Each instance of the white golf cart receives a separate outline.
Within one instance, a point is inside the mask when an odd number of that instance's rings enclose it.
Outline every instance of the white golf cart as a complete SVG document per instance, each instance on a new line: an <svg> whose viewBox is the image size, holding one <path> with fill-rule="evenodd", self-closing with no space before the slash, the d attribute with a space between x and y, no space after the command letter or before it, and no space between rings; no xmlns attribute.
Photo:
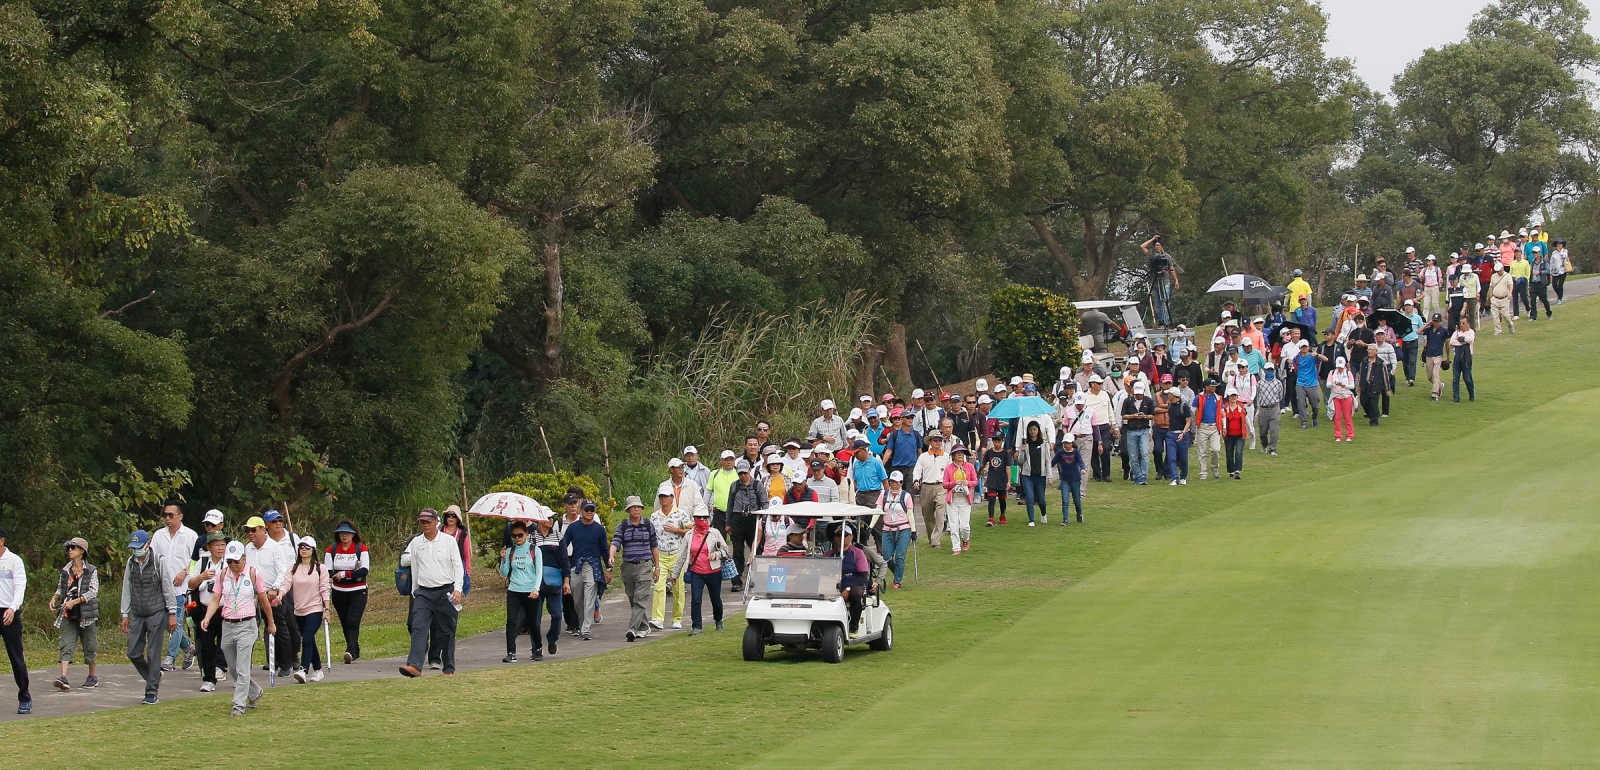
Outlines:
<svg viewBox="0 0 1600 770"><path fill-rule="evenodd" d="M778 646L792 654L819 649L827 663L841 663L848 645L866 644L874 651L889 651L893 646L892 612L882 599L883 585L882 569L873 569L864 594L859 618L851 631L851 610L840 589L843 563L841 557L820 555L830 546L825 533L830 522L849 522L858 532L881 512L871 508L841 503L814 503L806 502L766 509L761 515L781 514L798 521L816 520L806 554L753 558L747 575L745 616L748 624L743 638L743 658L747 661L763 661L768 646Z"/></svg>

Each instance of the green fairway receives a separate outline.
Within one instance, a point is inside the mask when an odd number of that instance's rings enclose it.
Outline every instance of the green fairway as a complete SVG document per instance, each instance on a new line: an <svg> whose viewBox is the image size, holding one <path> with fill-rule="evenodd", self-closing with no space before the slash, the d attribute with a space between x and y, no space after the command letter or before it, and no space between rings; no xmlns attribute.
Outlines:
<svg viewBox="0 0 1600 770"><path fill-rule="evenodd" d="M894 693L875 715L894 730L876 730L842 766L966 764L1004 756L1008 762L1084 766L1383 765L1590 765L1600 762L1600 681L1593 652L1600 616L1591 598L1600 570L1600 519L1592 485L1600 389L1573 394L1492 427L1406 458L1289 488L1150 537L1108 568L1048 602L984 648ZM780 766L817 766L792 746L767 758ZM954 736L951 725L972 725Z"/></svg>
<svg viewBox="0 0 1600 770"><path fill-rule="evenodd" d="M225 747L252 747L252 767L299 766L330 757L351 765L502 766L536 760L553 741L563 766L952 765L976 760L1013 766L1210 766L1595 764L1595 613L1584 601L1594 580L1595 505L1588 489L1600 403L1588 373L1600 356L1600 337L1582 332L1600 322L1600 301L1563 305L1555 324L1519 325L1519 335L1480 342L1476 404L1428 403L1425 387L1401 388L1392 419L1377 430L1359 424L1357 444L1333 444L1327 423L1313 433L1287 429L1279 458L1247 453L1244 481L1194 482L1183 488L1091 484L1087 527L1043 527L1012 526L977 530L974 552L959 558L920 548L921 582L889 596L898 634L892 653L852 650L839 667L777 653L761 665L741 662L736 632L666 640L607 656L424 679L277 688L244 719L230 720L220 697L4 726L7 757L30 757L30 764L181 767L215 759ZM130 753L127 735L162 736L185 724L190 740L149 740ZM831 748L847 725L852 752Z"/></svg>

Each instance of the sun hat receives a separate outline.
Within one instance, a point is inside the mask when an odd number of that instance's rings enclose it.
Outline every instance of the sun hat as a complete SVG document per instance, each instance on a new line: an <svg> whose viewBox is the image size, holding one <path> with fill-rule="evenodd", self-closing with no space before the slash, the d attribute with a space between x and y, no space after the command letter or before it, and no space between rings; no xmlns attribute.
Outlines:
<svg viewBox="0 0 1600 770"><path fill-rule="evenodd" d="M346 533L357 534L355 528L348 522L341 522L334 531L335 534Z"/></svg>
<svg viewBox="0 0 1600 770"><path fill-rule="evenodd" d="M204 541L207 546L212 542L222 542L226 543L229 539L225 533L217 531L208 532Z"/></svg>
<svg viewBox="0 0 1600 770"><path fill-rule="evenodd" d="M625 498L624 505L625 511L636 507L639 508L643 508L642 499L637 495L630 495Z"/></svg>
<svg viewBox="0 0 1600 770"><path fill-rule="evenodd" d="M796 440L791 439L783 444L784 449L791 448L798 449L802 448L801 444Z"/></svg>
<svg viewBox="0 0 1600 770"><path fill-rule="evenodd" d="M1503 229L1498 237L1501 239L1504 239L1512 237L1509 231Z"/></svg>
<svg viewBox="0 0 1600 770"><path fill-rule="evenodd" d="M66 548L76 547L81 549L87 553L88 549L87 541L81 537L73 537L64 542L63 547ZM221 534L219 533L211 533L214 534Z"/></svg>

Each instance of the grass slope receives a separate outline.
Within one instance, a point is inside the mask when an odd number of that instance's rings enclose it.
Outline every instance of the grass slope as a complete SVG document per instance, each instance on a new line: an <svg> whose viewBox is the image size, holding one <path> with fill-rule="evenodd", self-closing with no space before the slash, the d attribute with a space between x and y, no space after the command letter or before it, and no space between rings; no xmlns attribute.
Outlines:
<svg viewBox="0 0 1600 770"><path fill-rule="evenodd" d="M1095 623L1127 650L1138 641L1112 633L1164 604L1172 618L1164 634L1174 640L1194 632L1237 640L1250 625L1236 613L1270 584L1276 597L1316 594L1294 584L1315 571L1327 552L1311 546L1274 555L1242 549L1217 528L1253 510L1262 544L1279 516L1287 527L1310 526L1298 503L1320 513L1308 522L1354 515L1333 501L1269 496L1340 476L1347 487L1400 472L1377 466L1426 453L1588 386L1585 363L1600 360L1600 339L1580 331L1600 320L1600 304L1587 301L1565 306L1557 323L1531 325L1513 339L1485 340L1480 346L1477 404L1428 404L1424 388L1402 389L1391 420L1378 430L1362 428L1356 445L1333 444L1326 422L1318 432L1286 431L1280 458L1246 457L1245 481L1194 483L1185 488L1091 485L1087 527L1024 528L980 529L974 553L958 558L921 549L922 583L889 597L896 613L897 647L887 654L852 651L841 667L779 654L759 666L739 661L737 632L672 639L607 656L437 678L276 689L247 719L229 721L220 697L7 726L7 753L50 761L138 767L203 762L224 747L281 748L251 753L253 766L303 765L310 756L336 756L360 766L425 760L433 766L503 766L527 761L530 749L552 736L563 746L563 765L607 767L633 761L702 766L793 760L822 765L830 726L848 722L869 728L862 732L919 736L861 756L894 763L958 757L963 743L986 746L989 756L1044 762L1063 749L1041 745L1040 732L1106 731L1112 716L1084 711L1091 702L1034 691L1028 681L1059 682L1073 670L1108 667L1115 656L1071 648L1061 626L1036 625L1066 615L1070 628ZM1100 696L1118 718L1132 722L1159 715L1182 728L1183 739L1166 746L1187 761L1227 757L1271 760L1242 750L1249 735L1288 739L1288 726L1262 734L1260 704L1227 698L1211 684L1229 668L1239 677L1286 680L1334 653L1315 638L1324 621L1263 604L1283 636L1314 634L1295 644L1305 658L1281 657L1264 674L1252 668L1260 654L1240 646L1211 656L1156 644L1136 648L1150 661L1097 675L1163 701ZM1322 678L1339 686L1314 692L1321 709L1295 715L1308 726L1352 719L1375 696L1330 672ZM1203 631L1182 632L1186 591L1207 589L1231 574L1237 603L1219 601L1200 619ZM1168 551L1199 559L1193 588L1143 582L1142 573ZM1373 501L1372 509L1464 493L1441 478L1417 475L1401 491L1411 498ZM1156 604L1091 601L1119 580L1169 594ZM981 736L1018 712L1033 712L1037 728L1004 744ZM157 734L180 722L198 740L142 742L140 752L128 753L123 736ZM1405 639L1378 627L1360 634L1373 654L1405 652ZM1332 623L1366 618L1347 595L1325 595ZM959 708L993 684L1015 691L989 711ZM1141 755L1110 737L1082 755L1138 761ZM1429 461L1440 466L1499 448L1499 439ZM1557 624L1565 593L1517 598L1541 605ZM1486 719L1501 734L1545 737L1531 725ZM1358 761L1365 741L1338 741L1326 730L1327 745ZM1192 692L1160 692L1155 683L1193 682ZM817 740L771 755L790 738L809 734ZM1577 622L1560 633L1580 639L1592 626ZM1376 561L1364 568L1374 575L1392 569ZM1418 689L1418 697L1444 697L1442 691Z"/></svg>

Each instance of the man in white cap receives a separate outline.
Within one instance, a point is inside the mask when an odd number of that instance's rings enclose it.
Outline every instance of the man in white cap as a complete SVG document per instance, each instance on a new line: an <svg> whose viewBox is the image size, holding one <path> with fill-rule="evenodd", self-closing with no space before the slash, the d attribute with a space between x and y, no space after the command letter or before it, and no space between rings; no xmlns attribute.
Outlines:
<svg viewBox="0 0 1600 770"><path fill-rule="evenodd" d="M944 410L937 406L938 402L937 393L927 393L922 398L923 403L920 407L915 406L916 398L913 399L915 411L912 420L912 429L918 436L925 436L928 432L937 430L945 415Z"/></svg>
<svg viewBox="0 0 1600 770"><path fill-rule="evenodd" d="M680 505L681 489L669 480L658 485L656 507L649 518L656 531L661 569L654 580L650 626L658 631L664 628L668 588L677 574L677 565L685 538L692 526L691 508ZM681 629L687 593L681 584L674 589L674 609L672 625L674 629ZM686 498L681 501L686 503L695 498Z"/></svg>
<svg viewBox="0 0 1600 770"><path fill-rule="evenodd" d="M935 430L926 437L928 450L918 457L912 469L911 476L913 483L912 491L917 501L917 508L924 524L923 530L927 532L930 545L936 548L940 546L945 529L946 510L943 485L944 471L951 461L944 445L944 436Z"/></svg>
<svg viewBox="0 0 1600 770"><path fill-rule="evenodd" d="M224 553L225 566L213 575L208 588L210 596L201 625L204 630L221 623L220 637L222 653L235 682L231 716L243 716L247 707L253 708L264 692L253 680L252 655L256 639L256 617L265 619L267 635L272 635L276 631L265 582L253 567L247 565L244 546L239 540L227 543Z"/></svg>
<svg viewBox="0 0 1600 770"><path fill-rule="evenodd" d="M1084 400L1083 408L1091 414L1091 423L1094 439L1094 444L1090 459L1092 478L1097 481L1110 482L1110 465L1111 450L1116 438L1111 397L1104 389L1103 377L1095 373L1088 378L1088 391L1083 394Z"/></svg>
<svg viewBox="0 0 1600 770"><path fill-rule="evenodd" d="M845 421L836 414L834 401L830 399L823 399L820 403L821 415L812 420L807 437L816 438L821 438L831 445L837 446L843 444Z"/></svg>
<svg viewBox="0 0 1600 770"><path fill-rule="evenodd" d="M726 533L727 527L727 513L730 509L730 495L733 487L739 480L739 474L736 467L737 456L730 450L723 450L719 457L719 467L711 472L707 480L706 492L712 517L711 526Z"/></svg>
<svg viewBox="0 0 1600 770"><path fill-rule="evenodd" d="M1148 386L1142 379L1134 382L1131 396L1123 400L1120 410L1124 440L1131 465L1130 470L1131 480L1137 485L1147 485L1151 450L1150 444L1152 420L1155 414L1155 403L1148 395Z"/></svg>
<svg viewBox="0 0 1600 770"><path fill-rule="evenodd" d="M1512 299L1514 291L1514 278L1499 262L1494 262L1492 269L1492 275L1489 285L1489 300L1490 314L1493 324L1495 337L1503 334L1502 321L1509 325L1511 334L1515 334L1515 324L1512 313Z"/></svg>
<svg viewBox="0 0 1600 770"><path fill-rule="evenodd" d="M1086 393L1089 389L1089 378L1096 375L1104 379L1108 373L1101 367L1097 365L1095 357L1093 353L1086 351L1082 353L1079 370L1072 376L1077 385L1077 393Z"/></svg>
<svg viewBox="0 0 1600 770"><path fill-rule="evenodd" d="M704 505L708 511L711 506L711 496L708 488L711 469L705 465L699 462L699 451L693 444L685 447L682 453L684 476L695 483L704 499Z"/></svg>

